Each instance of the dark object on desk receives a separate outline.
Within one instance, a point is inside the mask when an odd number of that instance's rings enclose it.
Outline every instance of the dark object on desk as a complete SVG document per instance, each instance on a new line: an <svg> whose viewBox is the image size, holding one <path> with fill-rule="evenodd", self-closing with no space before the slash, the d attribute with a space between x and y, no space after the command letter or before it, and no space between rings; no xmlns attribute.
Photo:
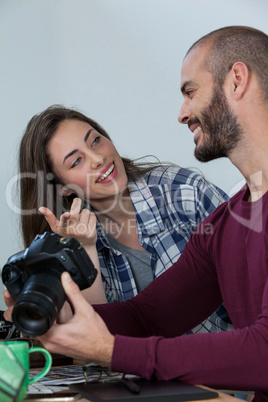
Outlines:
<svg viewBox="0 0 268 402"><path fill-rule="evenodd" d="M4 317L4 310L0 310L0 339L5 339L16 338L20 337L20 333L12 322L6 321Z"/></svg>
<svg viewBox="0 0 268 402"><path fill-rule="evenodd" d="M52 366L63 366L72 365L73 363L73 359L69 357L65 356L59 354L51 353L52 359ZM30 368L39 368L44 366L45 362L44 356L42 353L36 352L31 354L30 353L29 359L30 357Z"/></svg>
<svg viewBox="0 0 268 402"><path fill-rule="evenodd" d="M140 387L137 382L138 381L133 381L123 376L123 379L122 377L121 381L125 386L127 390L133 394L139 394L140 392Z"/></svg>
<svg viewBox="0 0 268 402"><path fill-rule="evenodd" d="M178 381L148 381L140 379L134 381L139 385L140 391L138 394L134 394L127 389L122 381L97 383L86 383L72 384L69 386L71 390L78 392L85 398L93 402L103 402L101 401L115 402L168 402L189 401L210 399L218 397L218 393Z"/></svg>

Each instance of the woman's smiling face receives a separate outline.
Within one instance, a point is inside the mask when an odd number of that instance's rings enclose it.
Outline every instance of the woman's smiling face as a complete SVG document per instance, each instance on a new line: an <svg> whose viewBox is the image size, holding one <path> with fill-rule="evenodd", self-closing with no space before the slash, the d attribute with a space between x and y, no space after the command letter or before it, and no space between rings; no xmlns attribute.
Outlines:
<svg viewBox="0 0 268 402"><path fill-rule="evenodd" d="M65 186L64 195L68 195L74 193L98 209L102 201L113 198L123 192L126 187L128 181L123 162L115 147L111 141L99 133L87 123L82 121L73 119L63 121L48 144L48 153L52 164L53 172Z"/></svg>

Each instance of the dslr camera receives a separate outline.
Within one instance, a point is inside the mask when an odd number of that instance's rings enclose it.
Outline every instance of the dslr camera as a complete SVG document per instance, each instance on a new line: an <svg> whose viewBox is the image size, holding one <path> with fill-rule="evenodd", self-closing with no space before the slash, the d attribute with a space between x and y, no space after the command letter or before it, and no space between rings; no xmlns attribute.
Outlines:
<svg viewBox="0 0 268 402"><path fill-rule="evenodd" d="M80 289L82 290L91 286L96 278L97 271L85 250L77 240L71 237L62 237L54 233L45 232L43 235L37 235L28 248L13 255L9 258L2 271L2 280L15 302L12 317L13 322L18 330L27 335L32 336L39 336L47 332L54 322L66 299L65 293L61 283L61 273L67 270Z"/></svg>

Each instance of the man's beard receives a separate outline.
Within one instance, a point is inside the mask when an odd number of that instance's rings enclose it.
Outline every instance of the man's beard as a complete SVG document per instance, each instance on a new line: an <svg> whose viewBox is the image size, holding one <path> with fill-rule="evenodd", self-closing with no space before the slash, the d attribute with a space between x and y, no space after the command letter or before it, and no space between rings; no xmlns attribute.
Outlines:
<svg viewBox="0 0 268 402"><path fill-rule="evenodd" d="M204 162L223 157L228 157L235 146L238 143L242 136L242 129L236 118L232 113L227 102L224 92L220 86L214 84L212 99L210 105L203 109L201 113L201 127L203 132L202 141L199 146L196 146L195 151L195 156L199 161Z"/></svg>

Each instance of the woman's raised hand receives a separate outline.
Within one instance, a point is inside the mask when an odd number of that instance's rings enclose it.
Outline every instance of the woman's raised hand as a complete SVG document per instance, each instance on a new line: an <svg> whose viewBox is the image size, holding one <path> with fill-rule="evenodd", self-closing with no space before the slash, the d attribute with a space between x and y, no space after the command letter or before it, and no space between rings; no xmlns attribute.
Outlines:
<svg viewBox="0 0 268 402"><path fill-rule="evenodd" d="M107 302L103 286L99 261L96 245L97 238L96 223L96 216L88 209L83 209L81 212L81 207L82 201L78 198L74 198L70 211L62 214L59 221L56 217L48 208L40 207L39 210L44 216L49 224L52 231L62 236L68 236L76 238L80 242L91 259L93 264L99 273L93 284L90 288L83 290L83 295L87 301L94 304L105 303Z"/></svg>
<svg viewBox="0 0 268 402"><path fill-rule="evenodd" d="M68 236L76 238L80 242L85 246L95 245L97 239L96 224L96 218L94 214L88 209L84 209L81 211L82 200L76 197L73 201L70 212L66 212L61 215L60 220L58 220L51 210L45 207L40 207L39 210L42 213L49 224L52 231L62 236Z"/></svg>

